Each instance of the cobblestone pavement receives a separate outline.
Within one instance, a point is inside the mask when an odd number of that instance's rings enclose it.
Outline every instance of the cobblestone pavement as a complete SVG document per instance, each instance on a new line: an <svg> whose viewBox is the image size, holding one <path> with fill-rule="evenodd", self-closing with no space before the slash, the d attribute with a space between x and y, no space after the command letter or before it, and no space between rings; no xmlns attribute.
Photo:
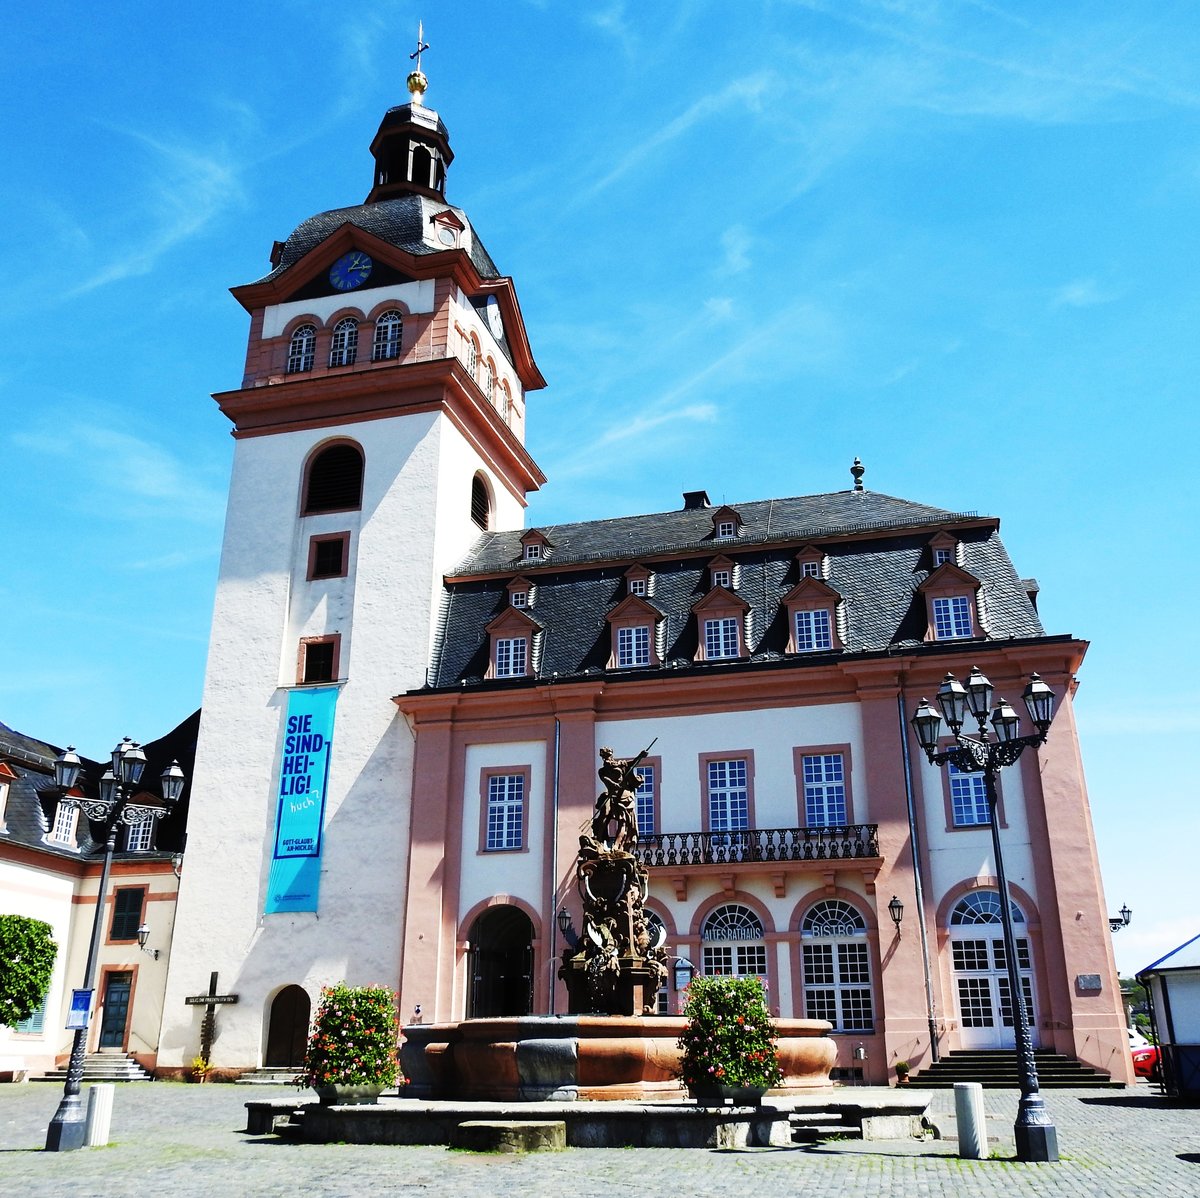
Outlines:
<svg viewBox="0 0 1200 1198"><path fill-rule="evenodd" d="M1196 1198L1200 1193L1200 1109L1177 1107L1145 1085L1130 1090L1049 1091L1045 1099L1058 1132L1062 1161L1031 1166L1013 1161L1012 1126L1018 1095L1014 1090L984 1092L994 1153L986 1162L957 1159L952 1092L935 1092L931 1114L950 1134L944 1141L873 1142L833 1141L811 1147L733 1151L650 1149L579 1149L518 1157L476 1155L434 1147L307 1145L244 1134L244 1102L251 1098L286 1097L295 1092L284 1088L185 1085L160 1082L117 1085L110 1147L53 1154L41 1151L46 1129L62 1091L48 1084L0 1085L0 1193L40 1198L211 1195L351 1196L370 1193L479 1196L567 1195L572 1198L622 1194L751 1195L756 1198L802 1193L808 1198L1029 1196L1052 1198Z"/></svg>

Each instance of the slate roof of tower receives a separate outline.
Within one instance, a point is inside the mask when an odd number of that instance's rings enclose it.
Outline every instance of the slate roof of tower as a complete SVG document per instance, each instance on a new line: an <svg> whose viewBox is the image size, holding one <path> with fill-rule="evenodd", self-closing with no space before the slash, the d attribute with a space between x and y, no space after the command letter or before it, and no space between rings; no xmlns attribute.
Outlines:
<svg viewBox="0 0 1200 1198"><path fill-rule="evenodd" d="M523 530L484 534L444 585L440 626L428 682L434 688L482 683L491 650L485 626L509 604L506 582L520 573L534 585L531 614L543 625L532 646L533 676L567 678L603 673L609 677L648 672L605 670L611 650L607 615L627 594L624 572L634 563L647 562L653 573L648 601L665 614L659 644L664 669L721 670L737 662L694 663L698 634L693 607L709 590L708 564L718 554L737 563L735 594L750 605L746 623L750 663L786 660L788 617L782 599L799 581L796 551L812 541L828 556L824 581L839 594L839 631L846 648L832 655L923 646L927 623L925 599L916 589L932 570L930 539L943 528L953 529L961 544L960 566L980 580L979 605L990 640L1045 636L1041 622L996 530L997 523L865 490L732 504L743 522L735 539L716 539L713 528L714 507L694 508L634 517L538 527L551 546L542 562L521 560ZM805 660L830 656L804 653Z"/></svg>
<svg viewBox="0 0 1200 1198"><path fill-rule="evenodd" d="M484 279L499 278L500 273L463 210L442 201L415 194L407 194L386 200L330 210L310 217L295 228L283 244L278 264L257 283L273 280L344 225L348 223L416 256L447 252L444 246L430 244L423 238L432 217L446 211L452 212L470 229L469 256L477 271Z"/></svg>

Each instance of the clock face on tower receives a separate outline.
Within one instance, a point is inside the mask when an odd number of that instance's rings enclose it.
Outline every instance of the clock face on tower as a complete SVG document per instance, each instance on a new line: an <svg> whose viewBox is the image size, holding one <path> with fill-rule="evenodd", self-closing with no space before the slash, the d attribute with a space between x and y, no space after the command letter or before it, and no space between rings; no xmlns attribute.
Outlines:
<svg viewBox="0 0 1200 1198"><path fill-rule="evenodd" d="M337 290L346 291L358 287L369 277L373 267L373 263L370 257L361 251L351 251L338 259L329 270L329 280Z"/></svg>

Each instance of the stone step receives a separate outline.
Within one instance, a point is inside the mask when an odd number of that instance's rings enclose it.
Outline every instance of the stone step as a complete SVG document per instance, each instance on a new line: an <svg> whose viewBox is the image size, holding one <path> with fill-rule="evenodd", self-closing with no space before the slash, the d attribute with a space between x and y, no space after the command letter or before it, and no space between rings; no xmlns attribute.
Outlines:
<svg viewBox="0 0 1200 1198"><path fill-rule="evenodd" d="M1015 1050L959 1050L911 1075L911 1084L922 1088L935 1089L951 1088L957 1082L977 1082L985 1088L1017 1088L1020 1077ZM1078 1060L1046 1050L1036 1050L1034 1056L1039 1085L1043 1089L1094 1088L1123 1088L1121 1083L1113 1081L1110 1075L1081 1064Z"/></svg>
<svg viewBox="0 0 1200 1198"><path fill-rule="evenodd" d="M137 1063L136 1059L118 1050L104 1049L85 1057L82 1080L86 1082L115 1082L154 1081L154 1077ZM29 1080L63 1083L67 1078L67 1069L53 1069L34 1077Z"/></svg>

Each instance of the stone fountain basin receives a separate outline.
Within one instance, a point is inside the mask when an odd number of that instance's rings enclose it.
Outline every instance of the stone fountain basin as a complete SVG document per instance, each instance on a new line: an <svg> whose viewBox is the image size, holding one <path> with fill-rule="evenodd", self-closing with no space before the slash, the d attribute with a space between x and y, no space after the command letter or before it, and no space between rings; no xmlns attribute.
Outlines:
<svg viewBox="0 0 1200 1198"><path fill-rule="evenodd" d="M682 1094L677 1072L681 1054L676 1042L688 1023L683 1017L562 1015L513 1017L406 1026L400 1061L409 1084L404 1091L405 1097L469 1101L678 1100ZM827 1021L777 1019L779 1059L785 1078L772 1094L797 1094L831 1086L829 1075L837 1056Z"/></svg>

